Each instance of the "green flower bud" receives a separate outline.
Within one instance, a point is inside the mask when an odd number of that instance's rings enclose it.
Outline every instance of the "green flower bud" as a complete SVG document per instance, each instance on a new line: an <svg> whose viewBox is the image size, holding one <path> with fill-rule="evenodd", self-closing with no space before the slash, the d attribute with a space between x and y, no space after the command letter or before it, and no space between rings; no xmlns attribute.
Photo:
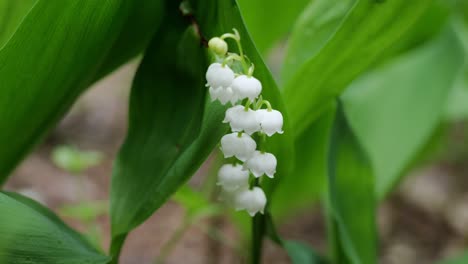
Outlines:
<svg viewBox="0 0 468 264"><path fill-rule="evenodd" d="M226 54L228 50L228 46L226 42L222 39L218 37L213 37L215 38L210 39L208 43L209 48L215 53L218 55L222 55L221 56Z"/></svg>

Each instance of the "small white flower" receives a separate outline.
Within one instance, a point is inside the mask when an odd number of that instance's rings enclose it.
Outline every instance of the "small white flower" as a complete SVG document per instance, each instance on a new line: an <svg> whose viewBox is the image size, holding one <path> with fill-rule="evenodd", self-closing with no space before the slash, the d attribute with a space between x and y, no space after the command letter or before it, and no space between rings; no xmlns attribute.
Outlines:
<svg viewBox="0 0 468 264"><path fill-rule="evenodd" d="M228 46L226 42L222 39L218 37L214 37L209 40L208 45L211 50L217 54L222 56L226 54L228 50Z"/></svg>
<svg viewBox="0 0 468 264"><path fill-rule="evenodd" d="M247 187L249 183L248 184L249 176L249 172L244 170L242 166L240 165L224 164L220 169L218 173L218 181L217 185L221 185L225 191L232 192L237 190L240 188Z"/></svg>
<svg viewBox="0 0 468 264"><path fill-rule="evenodd" d="M238 96L240 100L247 98L252 101L256 98L258 97L262 90L262 86L260 81L254 77L245 75L240 75L233 80L232 85L233 90Z"/></svg>
<svg viewBox="0 0 468 264"><path fill-rule="evenodd" d="M255 151L257 146L255 141L251 137L244 132L240 137L237 132L233 132L235 133L228 134L222 137L221 142L221 149L223 153L225 158L228 158L234 156L241 161L245 161L253 155Z"/></svg>
<svg viewBox="0 0 468 264"><path fill-rule="evenodd" d="M216 89L221 87L225 88L230 87L234 79L234 72L227 65L223 65L219 63L212 63L208 68L206 73L206 77L208 85Z"/></svg>
<svg viewBox="0 0 468 264"><path fill-rule="evenodd" d="M244 106L240 105L236 105L228 109L225 116L224 123L229 123L233 132L239 132L243 131L250 135L255 132L260 131L260 125L257 119L256 112L251 109L250 108L246 111Z"/></svg>
<svg viewBox="0 0 468 264"><path fill-rule="evenodd" d="M219 100L221 104L225 105L227 102L231 102L233 104L238 101L238 99L236 95L233 91L231 87L227 87L227 88L220 87L216 88L210 87L209 90L210 96L212 101Z"/></svg>
<svg viewBox="0 0 468 264"><path fill-rule="evenodd" d="M255 177L259 177L265 174L269 177L273 178L276 171L277 161L276 157L273 154L269 153L263 153L259 151L255 151L255 152L250 159L249 159L245 162L244 167L249 169Z"/></svg>
<svg viewBox="0 0 468 264"><path fill-rule="evenodd" d="M261 131L268 135L269 136L271 136L276 133L282 134L283 118L282 113L276 110L271 110L271 111L264 109L256 110L257 120L260 124L261 128Z"/></svg>
<svg viewBox="0 0 468 264"><path fill-rule="evenodd" d="M252 218L257 212L264 213L264 209L267 201L266 196L263 190L259 187L255 187L251 190L245 190L238 192L235 198L235 204L236 210L241 210L245 209L249 214Z"/></svg>

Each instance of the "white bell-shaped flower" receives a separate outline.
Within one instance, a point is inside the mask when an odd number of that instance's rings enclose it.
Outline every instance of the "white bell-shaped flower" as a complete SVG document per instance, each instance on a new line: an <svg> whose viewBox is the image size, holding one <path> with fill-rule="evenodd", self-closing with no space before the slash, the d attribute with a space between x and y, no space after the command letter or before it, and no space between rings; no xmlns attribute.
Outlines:
<svg viewBox="0 0 468 264"><path fill-rule="evenodd" d="M242 165L224 164L220 169L218 173L218 181L217 185L221 185L225 191L232 192L237 190L240 188L247 187L249 184L249 172L244 170L243 169Z"/></svg>
<svg viewBox="0 0 468 264"><path fill-rule="evenodd" d="M283 132L282 128L283 124L283 117L280 111L274 110L261 109L256 111L257 119L257 120L260 124L261 128L261 131L269 136L271 136L276 133L282 134Z"/></svg>
<svg viewBox="0 0 468 264"><path fill-rule="evenodd" d="M264 213L264 209L267 202L266 196L263 190L259 187L255 187L250 190L248 189L238 192L235 198L235 204L236 210L246 210L252 218L257 212Z"/></svg>
<svg viewBox="0 0 468 264"><path fill-rule="evenodd" d="M246 111L244 106L240 105L236 105L228 109L225 116L224 123L229 123L232 131L235 132L239 132L243 131L250 135L255 132L260 131L260 124L257 120L257 116L255 111L249 108Z"/></svg>
<svg viewBox="0 0 468 264"><path fill-rule="evenodd" d="M221 104L225 105L227 102L231 102L233 104L238 101L238 97L236 95L233 91L231 87L223 88L225 87L220 87L216 88L210 87L209 89L209 93L212 101L219 100Z"/></svg>
<svg viewBox="0 0 468 264"><path fill-rule="evenodd" d="M223 65L219 63L212 63L208 68L206 73L206 77L208 85L216 89L217 88L222 87L224 88L231 87L233 81L235 76L233 71L227 65Z"/></svg>
<svg viewBox="0 0 468 264"><path fill-rule="evenodd" d="M273 154L264 152L265 153L263 153L259 151L255 151L251 158L246 161L244 165L244 168L249 169L255 177L259 177L265 174L269 177L273 178L276 171L277 161L276 157Z"/></svg>
<svg viewBox="0 0 468 264"><path fill-rule="evenodd" d="M233 90L238 96L240 100L247 98L252 101L259 96L262 90L262 86L260 81L254 77L245 75L240 75L233 80L232 85Z"/></svg>
<svg viewBox="0 0 468 264"><path fill-rule="evenodd" d="M238 159L244 162L253 155L255 151L257 146L255 141L251 137L245 133L242 133L239 137L239 133L235 132L234 133L228 134L222 137L221 142L221 149L223 153L225 158L228 158L234 156Z"/></svg>

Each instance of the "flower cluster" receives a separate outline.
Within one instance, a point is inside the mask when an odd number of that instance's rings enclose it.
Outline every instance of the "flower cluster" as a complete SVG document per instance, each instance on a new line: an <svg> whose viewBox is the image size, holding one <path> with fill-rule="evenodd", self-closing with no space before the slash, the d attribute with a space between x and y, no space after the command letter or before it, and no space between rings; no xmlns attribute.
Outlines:
<svg viewBox="0 0 468 264"><path fill-rule="evenodd" d="M221 167L218 173L218 185L222 187L224 196L237 210L246 210L252 217L258 212L263 213L267 200L265 193L259 186L259 178L264 175L272 179L276 171L277 161L274 155L263 150L265 144L257 144L257 140L263 143L267 138L277 133L282 134L283 116L279 111L273 109L270 103L261 96L262 88L262 83L253 76L254 66L243 53L239 34L234 28L234 34L228 33L211 39L208 44L210 49L215 55L216 61L209 66L206 73L207 84L212 101L217 100L224 105L229 103L233 106L226 110L224 122L229 124L232 132L222 137L221 142L221 149L225 158L229 158L232 162ZM228 45L224 39L228 38L235 39L240 54L228 52Z"/></svg>

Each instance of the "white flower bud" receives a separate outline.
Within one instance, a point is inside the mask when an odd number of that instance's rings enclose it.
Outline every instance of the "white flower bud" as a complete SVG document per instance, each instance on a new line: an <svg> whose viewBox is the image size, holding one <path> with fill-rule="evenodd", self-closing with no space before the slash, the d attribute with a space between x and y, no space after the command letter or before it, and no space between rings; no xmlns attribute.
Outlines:
<svg viewBox="0 0 468 264"><path fill-rule="evenodd" d="M227 102L231 102L233 104L238 101L238 99L236 95L233 91L231 87L227 87L227 88L220 87L216 88L210 87L209 90L210 96L212 101L219 100L221 104L225 105Z"/></svg>
<svg viewBox="0 0 468 264"><path fill-rule="evenodd" d="M222 56L226 54L228 50L228 46L226 42L222 39L218 37L214 37L209 40L208 45L211 50L217 54Z"/></svg>
<svg viewBox="0 0 468 264"><path fill-rule="evenodd" d="M223 153L225 158L228 158L234 156L238 159L244 162L253 155L256 149L256 142L248 135L243 132L240 137L236 131L235 133L228 134L222 137L221 142L221 149Z"/></svg>
<svg viewBox="0 0 468 264"><path fill-rule="evenodd" d="M235 204L236 210L241 210L245 209L249 214L252 218L257 212L264 213L264 209L267 201L266 195L262 189L258 187L255 187L251 190L245 190L238 192L235 198Z"/></svg>
<svg viewBox="0 0 468 264"><path fill-rule="evenodd" d="M225 88L230 87L234 79L234 72L227 65L223 65L219 63L212 63L208 68L206 73L206 77L208 85L216 89L216 88L223 87Z"/></svg>
<svg viewBox="0 0 468 264"><path fill-rule="evenodd" d="M282 134L283 118L282 113L276 110L271 110L271 111L264 109L256 110L257 120L260 124L261 128L261 131L268 135L269 136L271 136L276 133Z"/></svg>
<svg viewBox="0 0 468 264"><path fill-rule="evenodd" d="M250 135L255 132L260 131L260 125L257 119L256 112L250 109L250 108L246 111L244 106L240 105L236 105L228 109L225 116L224 123L229 123L233 132L239 132L243 131Z"/></svg>
<svg viewBox="0 0 468 264"><path fill-rule="evenodd" d="M273 154L269 153L263 153L259 151L255 151L255 152L250 159L249 159L245 162L244 167L250 170L254 176L258 178L264 174L266 174L268 177L273 178L276 171L277 162L276 158Z"/></svg>
<svg viewBox="0 0 468 264"><path fill-rule="evenodd" d="M247 98L252 101L256 98L258 97L262 90L262 86L260 81L254 77L245 75L240 75L233 80L232 86L233 90L238 96L240 100Z"/></svg>
<svg viewBox="0 0 468 264"><path fill-rule="evenodd" d="M221 187L228 192L232 192L237 190L240 188L247 187L249 183L249 172L244 170L241 165L237 165L225 164L220 169L218 173L218 181L217 185L223 186Z"/></svg>

